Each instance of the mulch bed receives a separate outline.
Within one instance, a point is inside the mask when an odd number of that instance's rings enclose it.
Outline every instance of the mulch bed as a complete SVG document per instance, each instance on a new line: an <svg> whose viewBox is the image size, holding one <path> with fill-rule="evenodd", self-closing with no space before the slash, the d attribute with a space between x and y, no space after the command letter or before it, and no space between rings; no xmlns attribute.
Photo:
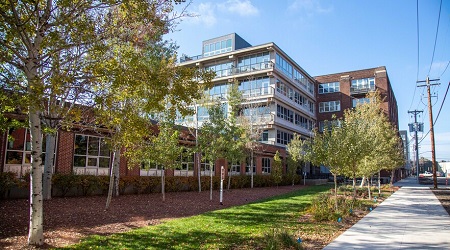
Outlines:
<svg viewBox="0 0 450 250"><path fill-rule="evenodd" d="M293 186L284 186L268 188L236 189L224 191L223 205L219 205L219 192L215 190L211 202L209 190L198 192L188 192L166 193L166 201L163 203L161 193L134 195L125 195L113 198L109 210L105 212L106 196L54 198L44 202L44 232L45 244L43 248L60 247L77 243L84 237L95 234L104 235L128 231L132 229L160 223L164 219L170 219L191 216L214 210L245 204L266 198L304 188L301 184ZM35 249L27 245L28 224L29 216L29 202L26 198L18 200L0 200L0 249Z"/></svg>
<svg viewBox="0 0 450 250"><path fill-rule="evenodd" d="M112 199L109 211L104 211L106 200L105 196L55 198L44 202L44 229L45 245L41 248L50 248L66 246L77 243L83 238L93 234L104 235L128 231L135 228L158 224L163 220L191 216L206 212L249 203L262 199L304 188L304 186L298 185L268 188L238 189L224 191L224 200L223 205L219 204L219 191L213 191L213 201L209 201L209 191L191 192L167 193L165 202L163 202L161 194L124 195ZM0 249L36 249L27 245L27 240L29 213L29 202L26 198L18 200L0 200ZM450 215L450 189L432 190ZM367 213L362 213L342 222L342 233L363 217ZM311 239L314 244L306 247L310 249L320 249L328 244L332 239Z"/></svg>
<svg viewBox="0 0 450 250"><path fill-rule="evenodd" d="M442 205L449 215L450 215L450 189L432 189L433 192L437 198L438 198Z"/></svg>

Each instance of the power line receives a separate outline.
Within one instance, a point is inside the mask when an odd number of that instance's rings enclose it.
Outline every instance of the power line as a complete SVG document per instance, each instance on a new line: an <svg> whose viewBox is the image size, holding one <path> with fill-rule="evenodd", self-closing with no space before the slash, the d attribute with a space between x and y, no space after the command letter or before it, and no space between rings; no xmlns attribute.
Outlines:
<svg viewBox="0 0 450 250"><path fill-rule="evenodd" d="M440 2L440 6L438 18L436 33L435 38L434 46L433 51L432 58L430 66L428 73L428 75L429 75L433 64L435 52L437 41L439 28L440 20L441 10L442 4L442 0Z"/></svg>

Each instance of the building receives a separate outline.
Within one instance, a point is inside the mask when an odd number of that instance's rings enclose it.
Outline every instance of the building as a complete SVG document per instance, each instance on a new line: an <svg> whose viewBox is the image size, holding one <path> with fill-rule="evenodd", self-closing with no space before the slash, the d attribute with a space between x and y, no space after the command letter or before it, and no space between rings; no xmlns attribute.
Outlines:
<svg viewBox="0 0 450 250"><path fill-rule="evenodd" d="M379 67L325 75L315 77L317 84L317 117L319 129L323 128L323 121L332 119L333 114L338 118L342 117L344 110L355 107L358 102L365 102L367 93L377 90L380 92L383 102L380 107L387 115L390 122L398 129L398 109L396 99L391 86L385 66Z"/></svg>
<svg viewBox="0 0 450 250"><path fill-rule="evenodd" d="M368 101L366 97L367 93L378 90L382 99L380 107L384 112L393 126L398 130L398 109L397 104L386 69L383 65L379 67L324 75L315 77L317 84L316 92L318 129L323 131L324 121L330 121L334 119L333 117L339 118L343 117L344 110L356 107L358 103ZM405 169L403 168L395 172L394 178L400 178L404 175ZM383 171L380 176L387 178L389 177L389 173Z"/></svg>
<svg viewBox="0 0 450 250"><path fill-rule="evenodd" d="M254 129L259 131L262 148L256 158L256 173L270 173L272 158L277 149L285 156L285 147L293 137L294 133L298 134L305 138L310 138L316 123L316 112L315 80L293 59L273 42L253 46L235 33L203 41L201 55L191 56L183 55L180 59L179 67L197 67L215 72L216 76L213 80L214 86L205 93L212 99L221 99L227 110L227 91L232 83L237 82L244 99L242 106L241 114L247 117ZM196 104L193 108L196 112L193 116L181 118L177 122L185 126L199 128L204 121L208 120L208 113L206 107Z"/></svg>

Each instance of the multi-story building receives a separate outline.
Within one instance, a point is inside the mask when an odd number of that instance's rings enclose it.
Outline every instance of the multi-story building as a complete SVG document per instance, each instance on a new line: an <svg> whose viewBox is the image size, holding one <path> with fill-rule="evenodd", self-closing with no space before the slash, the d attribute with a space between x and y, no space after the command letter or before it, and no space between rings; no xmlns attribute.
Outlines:
<svg viewBox="0 0 450 250"><path fill-rule="evenodd" d="M213 81L214 87L207 91L211 98L221 97L226 105L227 93L231 83L237 81L244 100L242 114L249 117L250 121L256 126L262 129L261 143L284 146L293 138L293 134L296 133L304 137L309 137L316 122L315 109L315 80L290 57L273 42L252 46L238 35L234 33L227 35L203 41L202 54L194 57L183 56L180 61L179 67L198 67L214 71L216 75ZM181 124L189 126L196 123L200 126L202 122L208 119L206 109L198 104L195 108L196 115L179 120Z"/></svg>
<svg viewBox="0 0 450 250"><path fill-rule="evenodd" d="M358 102L363 102L367 101L366 94L372 91L379 90L383 101L380 107L386 114L390 122L398 129L398 109L396 99L392 89L385 66L380 67L325 75L315 77L317 84L317 117L319 129L323 128L323 122L327 120L331 121L334 114L338 118L342 117L344 110L355 107Z"/></svg>
<svg viewBox="0 0 450 250"><path fill-rule="evenodd" d="M369 101L366 97L367 93L377 90L380 93L382 100L380 107L384 112L393 126L398 129L398 109L397 104L386 69L383 65L379 67L318 76L314 77L317 82L317 113L318 127L319 131L323 129L324 121L331 121L334 119L343 117L344 110L356 107L357 103ZM405 168L403 168L395 172L395 178L401 178ZM389 173L383 171L381 176L388 178Z"/></svg>
<svg viewBox="0 0 450 250"><path fill-rule="evenodd" d="M270 173L274 153L278 150L285 156L285 147L293 137L294 133L298 134L305 138L309 138L316 123L315 106L315 80L294 60L273 42L253 46L235 33L203 41L202 46L202 54L191 57L184 54L180 60L179 67L197 67L215 72L214 86L205 93L212 99L221 99L227 110L227 92L230 88L230 84L237 83L243 98L241 113L260 134L261 149L256 157L256 163L254 167L256 173ZM208 113L206 107L199 105L194 105L195 115L179 119L178 123L190 127L201 127L202 123L208 119ZM247 175L249 168L245 167Z"/></svg>

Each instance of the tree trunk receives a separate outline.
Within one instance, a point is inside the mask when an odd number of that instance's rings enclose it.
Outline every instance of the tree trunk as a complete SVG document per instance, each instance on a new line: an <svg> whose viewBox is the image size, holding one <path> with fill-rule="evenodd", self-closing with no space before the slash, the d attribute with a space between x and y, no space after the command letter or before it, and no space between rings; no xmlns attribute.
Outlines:
<svg viewBox="0 0 450 250"><path fill-rule="evenodd" d="M380 177L381 171L379 171L378 174L378 189L379 197L381 194L381 175Z"/></svg>
<svg viewBox="0 0 450 250"><path fill-rule="evenodd" d="M120 150L117 150L114 157L116 158L113 161L117 164L115 168L114 169L114 190L113 194L116 198L117 197L120 195L119 185L120 181L120 156L121 158Z"/></svg>
<svg viewBox="0 0 450 250"><path fill-rule="evenodd" d="M31 154L32 158L31 162L30 179L30 219L28 239L28 245L43 245L44 241L43 230L43 212L42 181L42 168L41 170L42 160L41 156L42 152L42 139L41 124L38 111L32 110L30 108L29 115L29 123L31 139Z"/></svg>
<svg viewBox="0 0 450 250"><path fill-rule="evenodd" d="M231 175L232 174L228 173L228 179L227 190L229 190L231 185Z"/></svg>
<svg viewBox="0 0 450 250"><path fill-rule="evenodd" d="M52 180L53 168L54 156L56 140L56 135L50 133L46 135L46 145L45 162L44 167L43 188L43 199L46 200L51 200Z"/></svg>
<svg viewBox="0 0 450 250"><path fill-rule="evenodd" d="M394 168L391 172L391 175L390 186L392 186L394 182L395 173L395 169Z"/></svg>
<svg viewBox="0 0 450 250"><path fill-rule="evenodd" d="M370 183L368 180L367 184L368 192L369 200L371 200L372 199L370 187Z"/></svg>
<svg viewBox="0 0 450 250"><path fill-rule="evenodd" d="M164 203L165 200L165 171L164 166L161 171L161 185L162 199Z"/></svg>
<svg viewBox="0 0 450 250"><path fill-rule="evenodd" d="M334 180L335 192L335 210L337 213L338 209L338 205L337 192L337 175L333 173Z"/></svg>
<svg viewBox="0 0 450 250"><path fill-rule="evenodd" d="M353 176L353 199L356 199L356 176Z"/></svg>
<svg viewBox="0 0 450 250"><path fill-rule="evenodd" d="M105 207L106 212L109 208L112 197L114 186L114 176L116 165L116 150L114 150L113 153L113 158L112 167L110 171L109 187L108 190L107 199Z"/></svg>
<svg viewBox="0 0 450 250"><path fill-rule="evenodd" d="M213 175L212 171L213 167L213 163L211 162L210 162L210 170L209 168L210 172L210 201L212 201L213 197Z"/></svg>
<svg viewBox="0 0 450 250"><path fill-rule="evenodd" d="M253 148L251 151L251 158L250 162L251 166L250 165L251 177L251 188L255 187L254 186L254 179L253 166L254 162L253 155Z"/></svg>
<svg viewBox="0 0 450 250"><path fill-rule="evenodd" d="M197 176L198 174L198 191L201 192L201 167L200 156L198 152L196 154L197 159L196 157L197 161L198 171Z"/></svg>
<svg viewBox="0 0 450 250"><path fill-rule="evenodd" d="M363 188L366 180L366 178L364 175L361 181L360 188Z"/></svg>

